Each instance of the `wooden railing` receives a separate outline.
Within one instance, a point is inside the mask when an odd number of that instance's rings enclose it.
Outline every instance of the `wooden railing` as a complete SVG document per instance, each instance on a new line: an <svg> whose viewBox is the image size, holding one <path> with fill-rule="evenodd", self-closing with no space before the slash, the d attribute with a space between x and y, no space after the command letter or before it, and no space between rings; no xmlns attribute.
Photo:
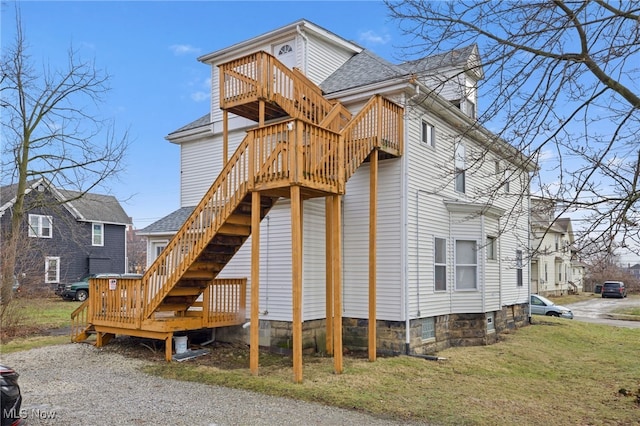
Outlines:
<svg viewBox="0 0 640 426"><path fill-rule="evenodd" d="M239 324L245 320L246 316L246 277L239 279L215 279L205 290L203 296L203 310L204 322L203 326L223 326Z"/></svg>
<svg viewBox="0 0 640 426"><path fill-rule="evenodd" d="M145 293L145 302L144 307L145 317L149 317L155 310L173 286L202 252L219 229L226 221L248 192L248 185L249 161L248 148L251 142L251 134L248 134L238 147L210 188L179 230L145 273L142 280Z"/></svg>
<svg viewBox="0 0 640 426"><path fill-rule="evenodd" d="M257 166L251 177L258 188L265 189L285 185L300 184L314 189L339 192L344 188L343 157L342 143L339 134L302 120L297 119L283 122L251 130L254 152L252 156Z"/></svg>
<svg viewBox="0 0 640 426"><path fill-rule="evenodd" d="M80 336L84 333L89 324L90 317L89 316L89 300L85 300L82 304L73 311L71 315L71 341L74 342L78 341Z"/></svg>
<svg viewBox="0 0 640 426"><path fill-rule="evenodd" d="M324 97L319 87L309 80L299 70L291 70L271 55L262 51L220 65L220 83L221 92L220 105L221 109L227 109L260 99L268 100L276 103L293 118L297 118L309 121L315 124L320 124L333 108L333 104Z"/></svg>
<svg viewBox="0 0 640 426"><path fill-rule="evenodd" d="M371 152L375 148L381 148L400 156L402 152L403 128L403 108L379 95L374 95L367 103L341 132L344 138L345 154L345 179L348 180Z"/></svg>
<svg viewBox="0 0 640 426"><path fill-rule="evenodd" d="M92 323L106 325L127 325L132 328L139 328L143 317L143 306L144 296L142 280L139 278L92 278L89 283L90 303L89 308Z"/></svg>

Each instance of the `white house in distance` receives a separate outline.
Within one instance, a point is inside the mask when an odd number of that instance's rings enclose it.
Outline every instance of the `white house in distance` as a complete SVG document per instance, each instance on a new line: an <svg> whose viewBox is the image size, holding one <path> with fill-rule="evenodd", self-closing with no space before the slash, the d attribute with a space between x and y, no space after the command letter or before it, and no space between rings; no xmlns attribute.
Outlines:
<svg viewBox="0 0 640 426"><path fill-rule="evenodd" d="M555 219L555 204L551 202L533 198L532 203L531 234L532 249L531 268L531 292L547 296L558 296L573 293L579 293L583 291L584 270L584 264L579 261L574 245L574 236L571 218L561 218Z"/></svg>
<svg viewBox="0 0 640 426"><path fill-rule="evenodd" d="M220 110L220 76L220 65L263 50L319 86L325 99L337 100L355 116L374 95L380 95L405 109L402 120L404 147L401 155L378 160L375 281L376 287L377 350L381 353L431 353L450 346L488 344L494 342L502 331L527 324L530 280L526 253L529 247L529 173L535 168L530 159L476 124L478 80L484 77L476 45L403 64L393 64L305 19L200 57L200 62L212 66L211 112L166 136L181 149L181 208L139 232L148 237L148 263L152 262L198 203L224 167L226 161L257 122ZM363 163L349 179L342 200L342 330L344 345L352 350L367 348L369 273L370 162ZM260 345L276 350L290 350L292 318L292 250L291 199L280 198L260 223L259 301ZM324 351L327 316L326 226L325 198L308 198L302 202L302 313L304 350ZM251 236L218 275L219 278L246 277L251 283ZM247 339L247 331L240 326L217 329L217 339ZM228 130L228 149L222 141ZM247 291L247 307L252 303Z"/></svg>

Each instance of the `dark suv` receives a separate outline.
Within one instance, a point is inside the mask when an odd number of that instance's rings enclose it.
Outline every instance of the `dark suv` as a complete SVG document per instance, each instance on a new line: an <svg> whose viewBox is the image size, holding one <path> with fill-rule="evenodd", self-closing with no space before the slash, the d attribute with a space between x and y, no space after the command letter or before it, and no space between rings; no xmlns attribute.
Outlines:
<svg viewBox="0 0 640 426"><path fill-rule="evenodd" d="M627 293L626 288L623 282L619 281L606 281L602 286L602 298L610 297L614 297L621 298L627 297Z"/></svg>

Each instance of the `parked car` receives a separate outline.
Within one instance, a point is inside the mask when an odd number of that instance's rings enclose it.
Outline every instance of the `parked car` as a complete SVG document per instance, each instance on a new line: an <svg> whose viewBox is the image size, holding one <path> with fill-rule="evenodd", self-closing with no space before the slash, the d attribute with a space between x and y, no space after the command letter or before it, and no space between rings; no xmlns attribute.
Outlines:
<svg viewBox="0 0 640 426"><path fill-rule="evenodd" d="M64 299L71 300L84 301L88 298L89 292L89 279L96 275L90 275L77 282L65 285L63 290L60 292L60 296Z"/></svg>
<svg viewBox="0 0 640 426"><path fill-rule="evenodd" d="M80 281L66 285L64 289L60 295L63 299L80 301L83 302L89 297L89 280L92 278L105 278L109 277L118 278L139 278L143 276L140 274L94 274L84 278Z"/></svg>
<svg viewBox="0 0 640 426"><path fill-rule="evenodd" d="M571 310L565 307L560 305L556 305L555 303L544 297L539 295L533 295L533 293L530 297L530 310L531 314L551 316L560 317L569 319L573 319L573 314Z"/></svg>
<svg viewBox="0 0 640 426"><path fill-rule="evenodd" d="M20 389L18 383L18 379L19 375L16 371L9 367L4 365L0 365L0 382L1 392L0 405L1 411L0 415L1 421L1 426L15 426L24 424L20 416L20 411L22 400Z"/></svg>
<svg viewBox="0 0 640 426"><path fill-rule="evenodd" d="M603 283L602 291L601 296L602 298L611 297L623 298L627 297L627 291L625 286L622 281L608 281Z"/></svg>

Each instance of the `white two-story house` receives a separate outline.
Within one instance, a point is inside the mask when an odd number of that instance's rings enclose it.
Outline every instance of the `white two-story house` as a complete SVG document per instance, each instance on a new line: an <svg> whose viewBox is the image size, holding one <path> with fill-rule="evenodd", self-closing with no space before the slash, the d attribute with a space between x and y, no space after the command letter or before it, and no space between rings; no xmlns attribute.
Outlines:
<svg viewBox="0 0 640 426"><path fill-rule="evenodd" d="M148 264L153 262L192 211L256 122L220 109L221 84L230 85L230 80L221 76L220 66L262 50L319 87L318 93L330 101L339 101L354 117L375 94L402 108L400 127L404 144L401 154L364 162L350 176L340 203L341 225L340 260L342 333L345 346L355 350L367 347L372 237L374 241L375 319L378 329L377 350L382 353L431 353L450 346L494 343L501 331L527 324L529 293L529 175L534 167L529 158L476 123L480 103L476 83L484 77L477 46L396 65L307 20L301 20L198 58L212 69L211 112L166 136L169 141L180 146L181 208L139 232L148 238ZM278 349L289 348L294 309L292 302L292 200L286 196L278 199L260 223L258 312L260 321L260 345ZM330 296L327 292L327 204L324 198L302 198L302 295L303 349L323 351ZM251 286L252 245L250 236L217 277L246 277ZM247 338L245 329L237 326L217 330L218 339ZM370 229L373 166L377 177L375 232ZM252 305L251 294L247 291L247 306ZM388 131L381 125L378 132Z"/></svg>
<svg viewBox="0 0 640 426"><path fill-rule="evenodd" d="M532 203L531 236L532 247L531 268L531 292L547 296L559 296L571 293L579 293L583 291L584 270L586 266L579 260L574 244L574 235L571 218L555 218L555 203L533 198Z"/></svg>

